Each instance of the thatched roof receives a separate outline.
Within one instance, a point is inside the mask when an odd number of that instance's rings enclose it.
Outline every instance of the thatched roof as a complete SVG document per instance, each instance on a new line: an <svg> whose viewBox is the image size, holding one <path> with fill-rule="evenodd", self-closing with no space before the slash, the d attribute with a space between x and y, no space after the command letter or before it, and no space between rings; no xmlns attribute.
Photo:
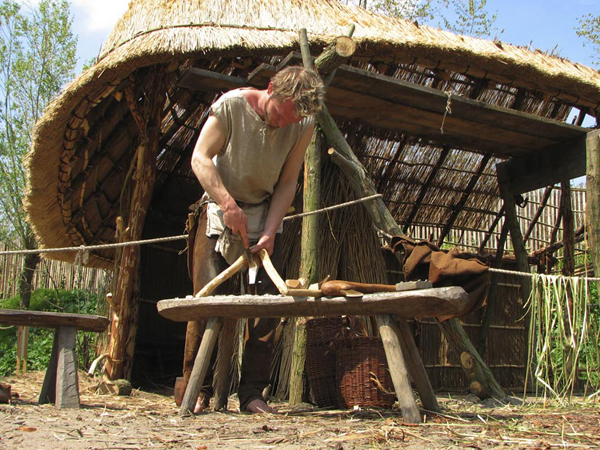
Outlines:
<svg viewBox="0 0 600 450"><path fill-rule="evenodd" d="M358 48L346 71L333 81L327 104L367 167L398 221L411 227L419 225L488 231L499 208L494 164L501 159L576 137L585 131L557 123L566 120L573 106L595 117L600 107L600 73L561 58L503 43L467 37L396 19L379 16L368 11L329 0L301 1L238 0L234 3L224 0L133 0L103 48L96 64L70 83L45 112L34 130L33 146L27 160L28 182L26 209L42 247L56 247L113 242L119 201L138 133L122 93L132 83L139 99L150 89L148 74L159 64L167 68L168 78L157 179L151 214L164 219L164 234L180 234L187 207L201 191L189 169L189 156L207 107L215 98L214 78L192 90L182 82L195 68L234 77L228 82L247 81L253 71L275 66L298 47L298 29L307 28L313 55L355 23ZM359 80L353 97L358 97L366 73L374 74L365 93L386 107L401 104L405 85L422 85L436 110L451 92L458 109L485 104L526 112L527 130L534 114L551 120L540 122L548 128L531 137L528 130L503 131L488 139L489 125L480 129L463 126L471 135L452 130L459 122L449 123L447 134L387 114L377 119L371 111L344 103L349 88ZM108 268L113 251L95 252L90 264ZM397 98L388 99L376 93L380 86L397 91ZM54 254L71 261L74 254ZM508 150L498 149L497 142L503 142Z"/></svg>

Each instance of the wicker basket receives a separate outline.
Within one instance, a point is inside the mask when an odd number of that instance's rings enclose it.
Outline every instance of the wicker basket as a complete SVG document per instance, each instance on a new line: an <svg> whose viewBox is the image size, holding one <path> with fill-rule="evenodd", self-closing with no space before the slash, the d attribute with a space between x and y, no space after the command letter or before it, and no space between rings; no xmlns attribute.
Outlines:
<svg viewBox="0 0 600 450"><path fill-rule="evenodd" d="M389 409L395 401L395 396L392 381L387 366L384 348L380 339L372 337L354 337L336 341L336 376L339 387L338 404L343 407L364 406L375 406Z"/></svg>
<svg viewBox="0 0 600 450"><path fill-rule="evenodd" d="M334 342L345 334L345 323L342 317L337 318L318 318L308 320L306 324L307 337L306 356L306 368L312 399L318 407L338 407L338 386L336 380L336 359Z"/></svg>

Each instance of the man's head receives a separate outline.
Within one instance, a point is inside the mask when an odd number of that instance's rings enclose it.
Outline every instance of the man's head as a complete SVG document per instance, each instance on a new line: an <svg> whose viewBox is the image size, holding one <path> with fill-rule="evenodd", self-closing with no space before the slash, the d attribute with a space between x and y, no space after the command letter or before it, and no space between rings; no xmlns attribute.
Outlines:
<svg viewBox="0 0 600 450"><path fill-rule="evenodd" d="M291 66L280 71L272 77L269 87L269 93L273 99L281 103L291 100L294 105L295 115L300 118L314 115L322 109L325 92L325 88L320 78L314 71L305 69L303 67Z"/></svg>

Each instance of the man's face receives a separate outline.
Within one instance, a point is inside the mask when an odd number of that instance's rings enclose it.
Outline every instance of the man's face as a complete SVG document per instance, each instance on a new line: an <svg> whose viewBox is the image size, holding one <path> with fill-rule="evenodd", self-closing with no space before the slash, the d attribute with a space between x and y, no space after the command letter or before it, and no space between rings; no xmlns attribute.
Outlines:
<svg viewBox="0 0 600 450"><path fill-rule="evenodd" d="M265 121L270 127L277 128L282 128L291 124L300 122L303 118L296 116L295 106L292 100L281 101L272 97L269 97L265 109Z"/></svg>

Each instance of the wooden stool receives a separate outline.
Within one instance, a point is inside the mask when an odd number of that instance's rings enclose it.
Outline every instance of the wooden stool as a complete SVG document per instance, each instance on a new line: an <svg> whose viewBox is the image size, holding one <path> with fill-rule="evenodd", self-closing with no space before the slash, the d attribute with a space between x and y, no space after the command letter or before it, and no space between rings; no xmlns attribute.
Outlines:
<svg viewBox="0 0 600 450"><path fill-rule="evenodd" d="M78 385L77 362L75 347L76 330L99 332L105 331L110 321L102 316L49 312L43 312L0 309L0 323L11 325L50 328L56 328L51 357L48 365L38 403L42 404L53 402L57 408L79 408L80 402Z"/></svg>

